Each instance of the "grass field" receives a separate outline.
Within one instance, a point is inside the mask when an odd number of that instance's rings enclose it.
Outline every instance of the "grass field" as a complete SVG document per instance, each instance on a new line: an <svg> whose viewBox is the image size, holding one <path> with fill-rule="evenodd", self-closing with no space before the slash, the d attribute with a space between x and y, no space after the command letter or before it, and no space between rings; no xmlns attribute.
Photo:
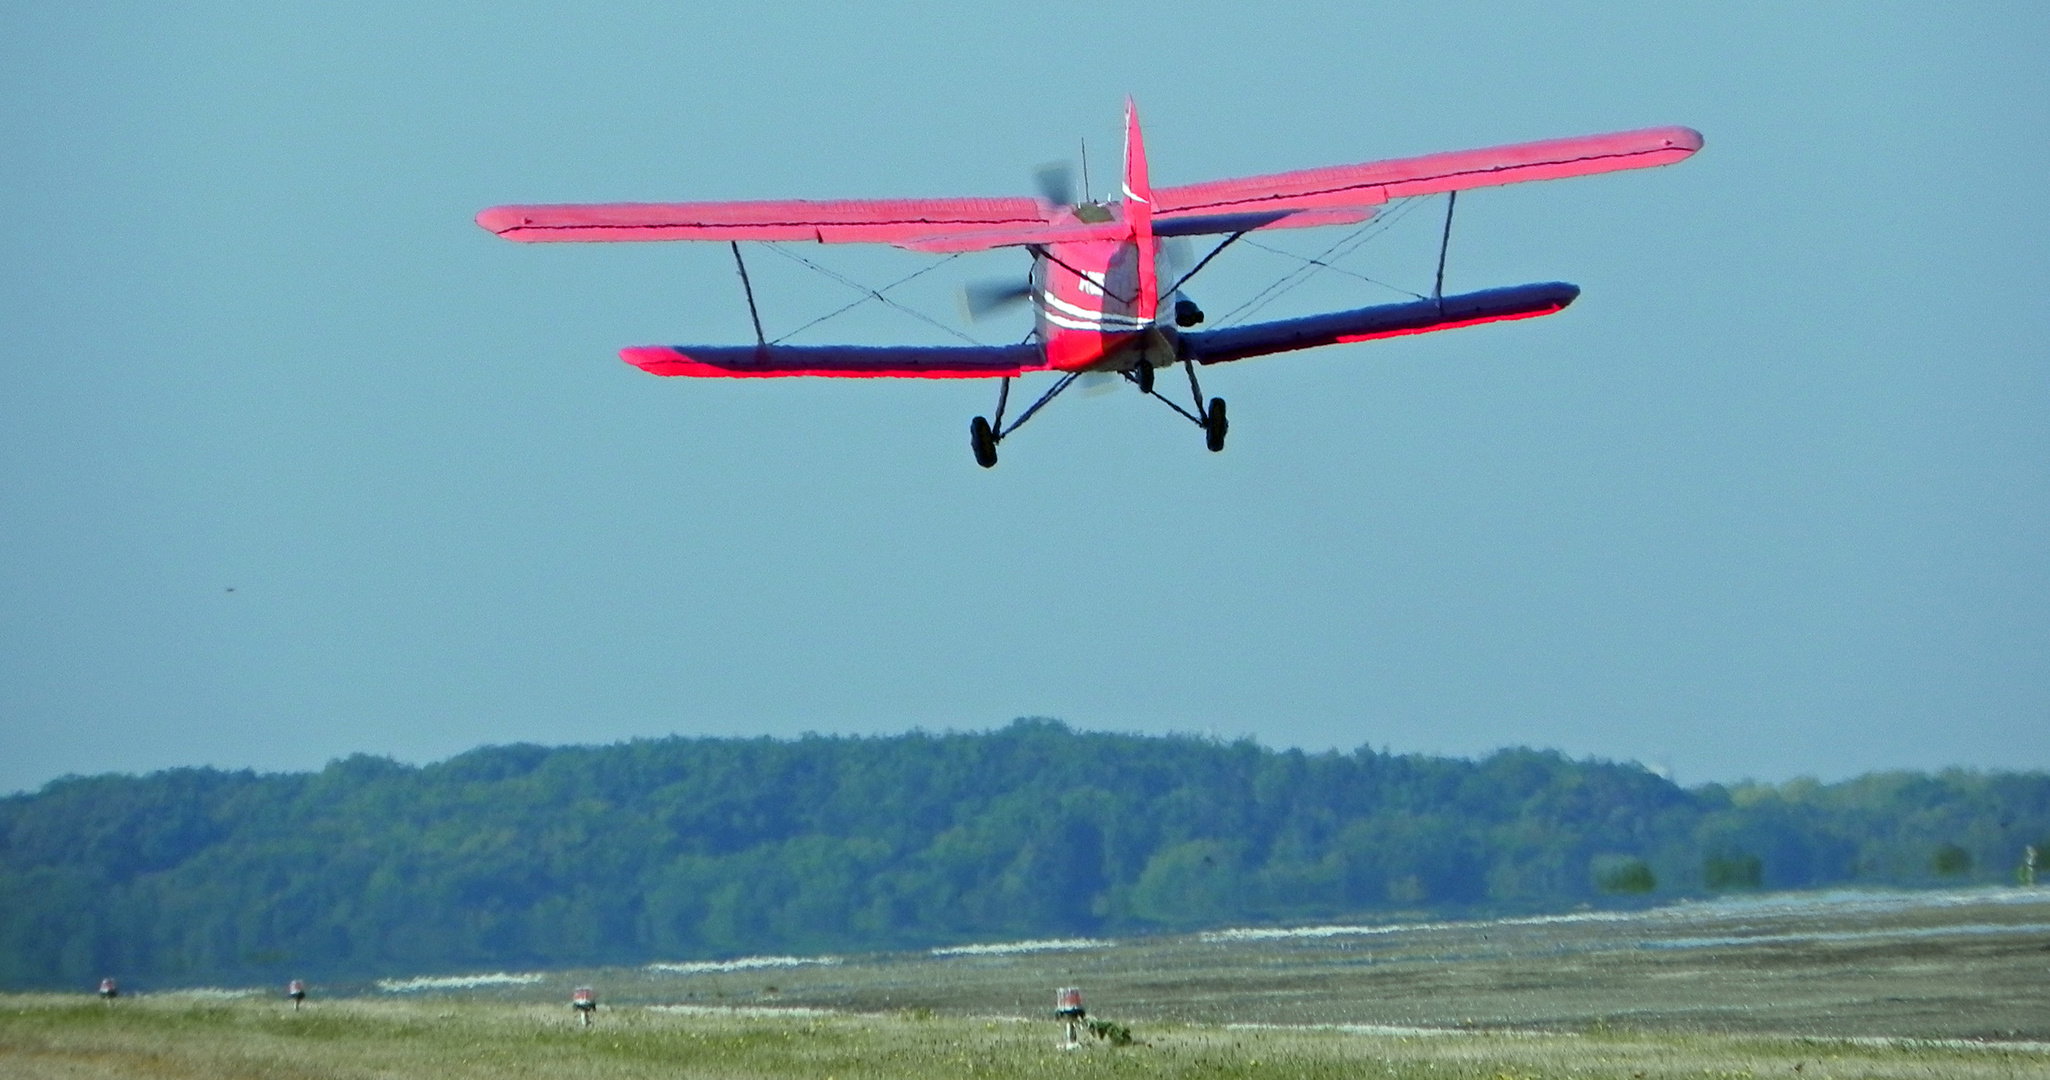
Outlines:
<svg viewBox="0 0 2050 1080"><path fill-rule="evenodd" d="M1583 1033L1460 1032L1430 1035L1178 1025L1141 1026L1131 1047L1058 1050L1053 1023L902 1014L783 1017L671 1012L639 1007L608 1010L589 1030L579 1027L563 1007L477 1002L331 1001L297 1014L272 1001L197 1001L164 995L107 1005L78 997L15 997L0 1005L0 1071L11 1078L168 1077L671 1077L869 1080L933 1078L1245 1077L1587 1078L1874 1077L2043 1077L2050 1074L2050 1054L2041 1047L1985 1047L1907 1042L1880 1044L1773 1037L1593 1030Z"/></svg>
<svg viewBox="0 0 2050 1080"><path fill-rule="evenodd" d="M1902 896L1789 897L1545 918L1271 930L1106 942L1048 943L975 951L544 973L509 979L387 984L403 991L321 986L302 1013L272 995L229 997L218 991L147 993L106 1004L81 994L0 996L0 1077L798 1077L849 1080L890 1077L1688 1077L2050 1077L2050 896L2011 890ZM1093 1010L1130 1025L1136 1043L1062 1052L1049 1010L1054 986L1083 985ZM565 1003L576 984L596 985L605 1003L591 1029L581 1028Z"/></svg>

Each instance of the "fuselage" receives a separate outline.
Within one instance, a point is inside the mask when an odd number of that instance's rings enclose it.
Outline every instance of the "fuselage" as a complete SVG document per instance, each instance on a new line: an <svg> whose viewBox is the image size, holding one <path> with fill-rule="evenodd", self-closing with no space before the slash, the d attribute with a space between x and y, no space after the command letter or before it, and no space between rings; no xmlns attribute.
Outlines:
<svg viewBox="0 0 2050 1080"><path fill-rule="evenodd" d="M1143 362L1159 367L1174 362L1175 325L1162 314L1173 310L1173 297L1150 303L1140 275L1141 249L1134 239L1056 243L1036 248L1032 279L1037 331L1049 368L1065 371L1130 371ZM1149 236L1145 239L1157 263L1161 241ZM1115 204L1104 209L1119 215L1124 208Z"/></svg>
<svg viewBox="0 0 2050 1080"><path fill-rule="evenodd" d="M1063 210L1058 224L1097 225L1116 223L1123 226L1120 237L1061 241L1034 247L1033 280L1040 340L1048 367L1063 371L1132 370L1141 365L1160 366L1174 362L1173 327L1158 324L1160 242L1154 235L1149 170L1135 106L1127 99L1120 201L1108 205L1088 202Z"/></svg>

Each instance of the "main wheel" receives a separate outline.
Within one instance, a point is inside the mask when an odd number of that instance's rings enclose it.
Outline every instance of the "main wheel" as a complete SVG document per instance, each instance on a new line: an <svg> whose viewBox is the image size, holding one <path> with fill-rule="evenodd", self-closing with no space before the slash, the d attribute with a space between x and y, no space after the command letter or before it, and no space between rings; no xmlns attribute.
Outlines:
<svg viewBox="0 0 2050 1080"><path fill-rule="evenodd" d="M987 419L977 415L970 423L971 447L977 464L985 469L993 467L997 463L996 438Z"/></svg>
<svg viewBox="0 0 2050 1080"><path fill-rule="evenodd" d="M1219 452L1224 448L1226 436L1229 427L1225 401L1221 398L1212 398L1209 407L1204 425L1207 448L1212 452Z"/></svg>
<svg viewBox="0 0 2050 1080"><path fill-rule="evenodd" d="M1148 360L1141 359L1137 365L1136 374L1138 386L1142 393L1153 393L1155 378L1155 370Z"/></svg>

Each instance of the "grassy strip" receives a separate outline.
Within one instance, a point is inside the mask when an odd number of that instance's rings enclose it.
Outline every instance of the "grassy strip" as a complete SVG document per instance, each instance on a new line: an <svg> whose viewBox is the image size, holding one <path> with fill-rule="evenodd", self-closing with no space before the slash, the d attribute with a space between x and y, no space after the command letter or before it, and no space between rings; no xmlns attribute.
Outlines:
<svg viewBox="0 0 2050 1080"><path fill-rule="evenodd" d="M1312 1029L1140 1026L1130 1046L1059 1051L1055 1024L903 1014L776 1017L667 1012L640 1008L604 1009L593 1028L580 1028L566 1007L454 1001L319 1001L300 1013L273 1001L198 1001L169 994L104 1003L70 996L0 996L0 1075L22 1078L174 1077L459 1078L804 1078L808 1080L974 1080L1085 1080L1132 1077L1303 1080L1368 1077L1495 1080L1610 1077L1643 1080L1761 1077L1824 1078L2043 1077L2050 1074L2050 1054L2030 1049L1907 1043L1879 1045L1792 1039L1596 1030L1580 1034L1483 1032L1387 1036Z"/></svg>

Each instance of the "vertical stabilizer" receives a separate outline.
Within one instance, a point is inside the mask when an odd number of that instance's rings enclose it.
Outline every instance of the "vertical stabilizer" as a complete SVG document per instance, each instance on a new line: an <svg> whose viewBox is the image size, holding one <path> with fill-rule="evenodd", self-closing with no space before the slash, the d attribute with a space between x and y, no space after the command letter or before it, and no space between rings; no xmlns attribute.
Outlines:
<svg viewBox="0 0 2050 1080"><path fill-rule="evenodd" d="M1139 294L1134 315L1149 320L1155 317L1158 299L1154 238L1152 228L1152 195L1144 145L1135 103L1128 96L1127 105L1123 186L1125 219L1132 228L1132 238L1137 247L1138 284Z"/></svg>

